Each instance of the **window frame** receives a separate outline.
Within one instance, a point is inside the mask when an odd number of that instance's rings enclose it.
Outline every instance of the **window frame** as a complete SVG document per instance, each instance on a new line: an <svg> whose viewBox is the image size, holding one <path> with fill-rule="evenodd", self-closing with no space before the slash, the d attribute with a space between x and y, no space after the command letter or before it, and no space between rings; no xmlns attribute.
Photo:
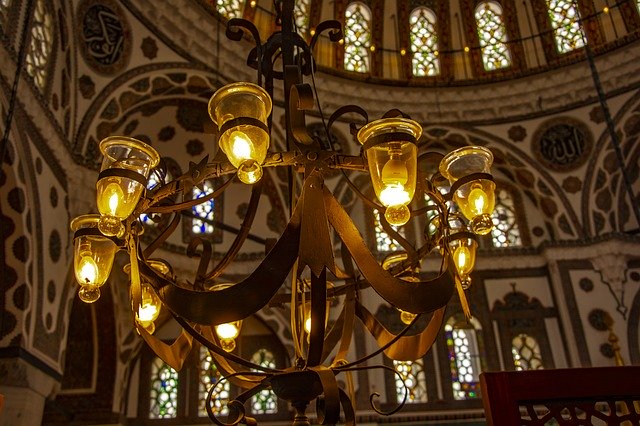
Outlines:
<svg viewBox="0 0 640 426"><path fill-rule="evenodd" d="M223 230L219 227L214 225L214 230L210 233L193 233L193 222L194 218L189 215L182 220L183 238L183 242L188 243L195 237L207 240L213 243L222 243L223 239ZM224 202L224 192L213 199L214 201L214 208L213 212L214 216L214 221L223 222ZM214 191L221 186L225 181L221 178L216 178L206 181L206 182L211 185ZM194 189L188 194L188 200L193 200L193 191L198 187L194 187ZM193 213L193 208L190 208L189 213Z"/></svg>

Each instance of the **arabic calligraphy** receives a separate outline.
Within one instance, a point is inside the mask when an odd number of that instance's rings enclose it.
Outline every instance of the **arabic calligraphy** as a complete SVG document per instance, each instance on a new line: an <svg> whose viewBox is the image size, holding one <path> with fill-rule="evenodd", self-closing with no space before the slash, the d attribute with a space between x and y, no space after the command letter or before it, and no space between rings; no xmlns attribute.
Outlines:
<svg viewBox="0 0 640 426"><path fill-rule="evenodd" d="M577 167L583 163L586 158L586 154L591 145L588 130L578 123L568 122L558 123L556 122L538 133L539 136L536 142L536 149L539 156L547 165L555 169L562 170L567 170Z"/></svg>
<svg viewBox="0 0 640 426"><path fill-rule="evenodd" d="M82 45L84 57L91 66L102 73L111 73L124 64L124 60L128 52L128 45L126 25L117 7L111 7L110 2L89 4L85 7L82 16Z"/></svg>

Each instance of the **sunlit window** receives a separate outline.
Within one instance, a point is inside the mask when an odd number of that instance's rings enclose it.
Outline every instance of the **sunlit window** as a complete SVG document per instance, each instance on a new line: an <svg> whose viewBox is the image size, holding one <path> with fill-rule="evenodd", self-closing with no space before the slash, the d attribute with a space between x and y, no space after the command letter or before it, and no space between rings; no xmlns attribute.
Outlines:
<svg viewBox="0 0 640 426"><path fill-rule="evenodd" d="M33 14L31 32L28 51L25 57L26 67L27 74L32 78L37 87L42 91L45 87L47 76L47 68L53 48L53 25L52 18L45 5L45 0L37 0Z"/></svg>
<svg viewBox="0 0 640 426"><path fill-rule="evenodd" d="M515 337L512 341L512 352L514 363L516 370L535 370L544 368L539 345L535 338L523 333Z"/></svg>
<svg viewBox="0 0 640 426"><path fill-rule="evenodd" d="M369 51L371 44L371 12L364 4L357 2L349 4L346 10L345 15L344 44L344 66L346 70L365 73L370 71L370 62Z"/></svg>
<svg viewBox="0 0 640 426"><path fill-rule="evenodd" d="M436 17L432 10L425 7L418 7L410 14L410 36L411 50L413 54L412 63L413 76L434 76L440 74L438 55L438 39L436 29Z"/></svg>
<svg viewBox="0 0 640 426"><path fill-rule="evenodd" d="M225 17L229 19L234 18L241 18L243 10L244 0L216 0L216 6L218 13Z"/></svg>
<svg viewBox="0 0 640 426"><path fill-rule="evenodd" d="M201 346L199 351L200 369L198 391L198 401L199 405L198 412L199 416L204 417L208 415L206 409L206 404L210 387L218 385L215 389L216 394L212 397L213 403L212 410L216 416L228 414L228 409L227 404L229 400L230 385L229 381L225 380L219 386L218 383L222 377L213 362L212 356L206 347Z"/></svg>
<svg viewBox="0 0 640 426"><path fill-rule="evenodd" d="M395 374L396 394L397 402L400 403L403 401L405 393L408 392L405 403L422 403L427 402L427 396L426 377L422 360L419 359L414 361L393 361L394 367L398 374Z"/></svg>
<svg viewBox="0 0 640 426"><path fill-rule="evenodd" d="M210 234L214 232L214 225L208 221L214 221L215 211L215 199L211 199L192 207L192 212L195 217L192 220L192 232L195 234ZM213 185L209 182L205 182L202 189L195 187L193 189L192 196L194 199L203 197L214 192Z"/></svg>
<svg viewBox="0 0 640 426"><path fill-rule="evenodd" d="M253 414L272 414L277 413L277 398L272 390L262 390L255 395L251 400L251 410ZM275 369L276 367L275 359L273 353L265 349L261 349L254 353L251 359L252 363L268 368Z"/></svg>
<svg viewBox="0 0 640 426"><path fill-rule="evenodd" d="M519 227L517 221L515 206L513 199L507 190L503 189L496 190L496 201L494 211L492 215L493 227L491 231L492 242L494 247L507 247L522 246L522 241Z"/></svg>
<svg viewBox="0 0 640 426"><path fill-rule="evenodd" d="M452 381L453 395L456 400L461 400L479 398L479 375L481 371L480 353L478 344L477 333L481 328L477 320L472 319L470 324L465 322L457 321L452 317L445 326L445 336L448 349Z"/></svg>
<svg viewBox="0 0 640 426"><path fill-rule="evenodd" d="M297 0L294 7L294 14L295 24L297 28L299 34L305 35L309 29L309 22L311 10L310 6L311 2L310 0Z"/></svg>
<svg viewBox="0 0 640 426"><path fill-rule="evenodd" d="M399 246L384 230L380 221L378 211L373 211L374 225L374 230L376 243L376 247L378 252L388 252L396 250ZM391 225L392 229L396 230L403 237L403 232L401 228Z"/></svg>
<svg viewBox="0 0 640 426"><path fill-rule="evenodd" d="M156 173L150 173L147 184L147 191L150 191L156 188L161 182L159 175ZM146 226L154 226L157 224L148 215L143 213L138 217L141 223ZM171 180L170 176L167 175L166 179Z"/></svg>
<svg viewBox="0 0 640 426"><path fill-rule="evenodd" d="M177 417L178 381L178 372L166 364L159 358L156 357L152 362L151 367L151 378L150 405L149 418L156 419L173 418Z"/></svg>
<svg viewBox="0 0 640 426"><path fill-rule="evenodd" d="M479 39L482 55L484 69L490 71L510 66L511 62L510 54L507 45L507 39L502 10L501 6L497 3L493 2L484 2L479 4L475 11L475 17L477 24Z"/></svg>
<svg viewBox="0 0 640 426"><path fill-rule="evenodd" d="M557 49L559 53L565 53L584 46L584 34L579 22L579 15L577 5L575 1L567 0L547 0L547 4L549 16L553 30Z"/></svg>

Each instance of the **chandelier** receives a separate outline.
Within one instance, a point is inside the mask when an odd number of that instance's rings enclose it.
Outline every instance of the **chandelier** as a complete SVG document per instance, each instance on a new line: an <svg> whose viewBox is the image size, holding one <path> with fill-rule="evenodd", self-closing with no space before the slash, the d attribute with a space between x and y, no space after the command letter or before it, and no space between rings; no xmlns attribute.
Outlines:
<svg viewBox="0 0 640 426"><path fill-rule="evenodd" d="M469 145L444 155L434 152L423 154L440 162L437 171L418 170L418 144L422 131L421 125L396 109L371 122L363 108L348 105L335 111L326 122L327 135L335 121L359 115L357 123L351 123L351 133L361 146L360 156L342 154L306 131L305 111L314 108L313 87L303 81L316 70L312 53L319 36L326 32L333 43L342 40L341 26L336 20L320 23L309 43L294 31L293 0L275 1L279 30L262 43L254 24L242 19L229 19L226 35L237 42L247 31L257 44L248 56L248 64L257 70L257 84L243 82L228 84L217 91L209 100L209 113L217 128L218 145L228 161L190 163L187 173L147 191L149 174L163 174L160 156L152 147L133 138L111 135L100 143L103 160L96 186L98 214L80 216L70 222L74 237L74 269L81 301L95 303L109 276L117 251L126 250L131 262L124 268L130 279L130 298L134 327L150 347L164 362L179 371L195 340L208 349L219 372L243 392L228 404L229 413L224 423L213 412L214 385L208 393L207 414L215 424L257 423L245 413L244 403L257 393L268 388L295 408L294 426L308 425L307 407L315 399L317 422L334 425L342 414L346 424L356 424L351 394L338 386L337 375L360 369L390 367L366 365L366 361L383 352L389 358L400 361L416 360L430 349L441 326L446 305L456 289L466 315L470 316L464 293L470 282L477 246L476 236L491 232L495 184L490 172L493 156L486 148ZM247 212L232 245L219 262L212 266L210 245L196 238L189 247L192 252L202 245L194 283L174 275L170 262L152 255L175 230L184 212L223 193L236 178L253 188ZM262 186L263 168L286 167L289 175L290 216L285 229L256 269L237 283L222 282L219 277L240 251L256 214ZM244 320L276 299L289 305L291 334L296 348L292 367L283 369L268 368L239 357L233 350ZM384 230L398 242L399 248L379 262L368 248L350 216L323 181L325 172L340 170L354 195L378 218ZM359 293L369 287L388 303L398 309L406 326L398 335L387 330L359 300ZM269 151L274 80L283 80L286 133L286 152ZM363 358L348 361L348 352L357 319L378 343L379 349ZM171 345L154 336L155 323L161 310L167 310L183 330ZM426 223L422 246L409 244L396 229L415 219ZM143 247L141 214L164 217L157 238ZM205 197L189 200L185 195L194 187L221 176L227 181ZM351 174L369 173L375 197L366 195L352 181ZM422 271L421 264L426 256L441 257L441 267L435 271ZM422 331L408 336L407 332L423 314L431 317ZM329 305L341 299L337 315L329 321ZM388 413L377 408L373 394L370 406L380 414L394 414L404 403ZM299 174L301 185L296 185L295 173Z"/></svg>

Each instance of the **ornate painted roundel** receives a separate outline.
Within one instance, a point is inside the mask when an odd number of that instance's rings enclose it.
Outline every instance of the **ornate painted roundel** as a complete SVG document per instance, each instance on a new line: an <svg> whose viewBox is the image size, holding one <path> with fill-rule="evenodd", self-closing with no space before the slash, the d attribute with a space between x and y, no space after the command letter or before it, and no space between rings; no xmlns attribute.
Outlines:
<svg viewBox="0 0 640 426"><path fill-rule="evenodd" d="M89 0L81 3L78 8L79 30L79 44L82 55L89 66L100 74L114 74L123 68L129 59L131 48L131 32L123 12L117 2L108 0L104 1Z"/></svg>
<svg viewBox="0 0 640 426"><path fill-rule="evenodd" d="M593 145L593 139L588 127L581 122L572 118L566 117L562 117L545 122L536 132L533 138L533 150L538 159L549 168L554 170L563 172L573 170L581 166L585 162L588 157Z"/></svg>

